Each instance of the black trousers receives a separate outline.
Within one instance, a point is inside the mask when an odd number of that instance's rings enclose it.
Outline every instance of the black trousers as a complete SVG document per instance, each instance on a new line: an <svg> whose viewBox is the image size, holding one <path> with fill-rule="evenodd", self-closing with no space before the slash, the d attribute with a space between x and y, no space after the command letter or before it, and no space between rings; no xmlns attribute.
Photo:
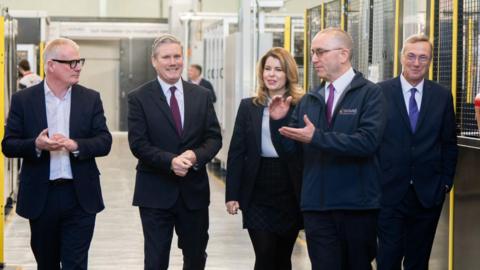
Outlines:
<svg viewBox="0 0 480 270"><path fill-rule="evenodd" d="M308 211L304 212L304 223L308 250L313 270L368 270L372 269L371 264L376 255L377 242L376 235L377 210L333 210L331 211Z"/></svg>
<svg viewBox="0 0 480 270"><path fill-rule="evenodd" d="M169 265L170 249L174 228L178 238L178 247L182 249L184 263L183 270L204 270L207 256L206 251L208 240L208 229L209 225L208 208L193 210L188 210L180 196L173 207L169 209L163 209L140 207L140 214L144 236L145 270L162 270L167 269Z"/></svg>
<svg viewBox="0 0 480 270"><path fill-rule="evenodd" d="M253 245L256 258L254 270L292 270L291 260L291 256L298 233L298 229L283 233L278 233L248 229L251 241Z"/></svg>
<svg viewBox="0 0 480 270"><path fill-rule="evenodd" d="M410 186L409 190L399 205L388 207L382 207L379 213L378 224L378 228L379 248L377 260L377 270L400 270L403 261L404 270L427 270L431 251L443 203L431 208L427 208L423 207L418 199L414 188Z"/></svg>
<svg viewBox="0 0 480 270"><path fill-rule="evenodd" d="M42 213L38 218L30 220L31 236L31 247L38 265L37 270L80 270L87 269L88 263L88 252L93 235L96 215L85 212L78 203L74 187L73 182L67 182L59 185L50 185L47 199L45 207Z"/></svg>

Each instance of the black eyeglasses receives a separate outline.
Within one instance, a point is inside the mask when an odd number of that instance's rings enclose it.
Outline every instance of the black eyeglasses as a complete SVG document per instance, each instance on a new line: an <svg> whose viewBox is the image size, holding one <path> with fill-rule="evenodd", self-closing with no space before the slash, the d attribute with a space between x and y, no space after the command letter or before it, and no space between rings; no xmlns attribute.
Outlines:
<svg viewBox="0 0 480 270"><path fill-rule="evenodd" d="M322 55L331 51L339 50L343 50L344 48L325 49L320 48L316 48L311 50L311 54L312 56L315 55L318 57L321 57Z"/></svg>
<svg viewBox="0 0 480 270"><path fill-rule="evenodd" d="M79 59L69 60L51 59L53 61L64 64L68 64L71 69L75 69L79 64L82 68L85 62L85 58L81 58Z"/></svg>

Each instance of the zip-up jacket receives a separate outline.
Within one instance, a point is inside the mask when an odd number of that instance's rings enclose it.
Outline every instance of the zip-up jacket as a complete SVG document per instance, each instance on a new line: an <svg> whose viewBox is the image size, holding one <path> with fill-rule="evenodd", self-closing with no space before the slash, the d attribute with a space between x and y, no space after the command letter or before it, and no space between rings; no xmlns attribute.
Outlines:
<svg viewBox="0 0 480 270"><path fill-rule="evenodd" d="M273 143L278 150L288 153L299 151L303 152L304 167L301 197L301 211L318 211L347 209L352 210L375 209L380 207L380 169L377 157L377 151L382 138L385 124L385 101L379 86L365 79L361 73L356 72L355 77L340 97L332 115L331 125L329 126L326 119L325 90L323 86L305 95L297 106L290 119L290 124L287 117L279 120L271 120L270 124ZM281 127L287 125L298 128L306 127L302 117L306 114L315 127L315 131L311 142L307 144L299 143L282 136L277 130Z"/></svg>

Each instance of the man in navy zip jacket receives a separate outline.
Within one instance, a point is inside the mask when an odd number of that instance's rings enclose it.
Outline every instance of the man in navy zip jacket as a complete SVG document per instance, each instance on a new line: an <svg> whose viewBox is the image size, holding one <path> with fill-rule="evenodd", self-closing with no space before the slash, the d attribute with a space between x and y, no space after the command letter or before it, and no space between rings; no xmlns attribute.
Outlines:
<svg viewBox="0 0 480 270"><path fill-rule="evenodd" d="M420 269L428 269L428 263L437 225L445 197L452 187L458 152L456 141L456 127L452 95L448 90L436 83L424 78L429 69L432 55L432 46L427 36L415 35L407 39L402 50L401 61L403 68L401 76L380 83L388 106L385 114L387 118L386 131L379 151L379 155L382 171L381 187L383 192L378 220L379 251L377 260L378 270L401 269L402 259L405 270Z"/></svg>
<svg viewBox="0 0 480 270"><path fill-rule="evenodd" d="M350 36L339 28L327 28L318 33L312 41L312 62L319 77L325 81L321 87L305 95L293 113L288 124L287 114L291 98L274 97L270 107L272 141L276 147L288 152L303 151L304 169L301 202L309 255L314 270L371 269L371 263L376 254L376 221L380 200L380 184L379 165L376 154L383 135L385 103L380 88L364 78L361 73L354 71L350 63L353 42Z"/></svg>

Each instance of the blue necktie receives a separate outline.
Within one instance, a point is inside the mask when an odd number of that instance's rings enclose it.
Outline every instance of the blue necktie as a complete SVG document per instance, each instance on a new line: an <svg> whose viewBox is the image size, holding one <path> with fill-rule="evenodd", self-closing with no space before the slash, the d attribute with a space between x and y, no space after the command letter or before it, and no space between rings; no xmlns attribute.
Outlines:
<svg viewBox="0 0 480 270"><path fill-rule="evenodd" d="M409 91L411 91L411 94L409 102L409 118L412 132L415 132L417 122L419 113L417 103L415 98L415 94L418 90L415 88L413 88Z"/></svg>
<svg viewBox="0 0 480 270"><path fill-rule="evenodd" d="M183 130L181 122L181 116L178 103L174 93L178 89L174 86L173 86L169 89L171 92L170 103L170 107L174 121L178 135L181 136Z"/></svg>

